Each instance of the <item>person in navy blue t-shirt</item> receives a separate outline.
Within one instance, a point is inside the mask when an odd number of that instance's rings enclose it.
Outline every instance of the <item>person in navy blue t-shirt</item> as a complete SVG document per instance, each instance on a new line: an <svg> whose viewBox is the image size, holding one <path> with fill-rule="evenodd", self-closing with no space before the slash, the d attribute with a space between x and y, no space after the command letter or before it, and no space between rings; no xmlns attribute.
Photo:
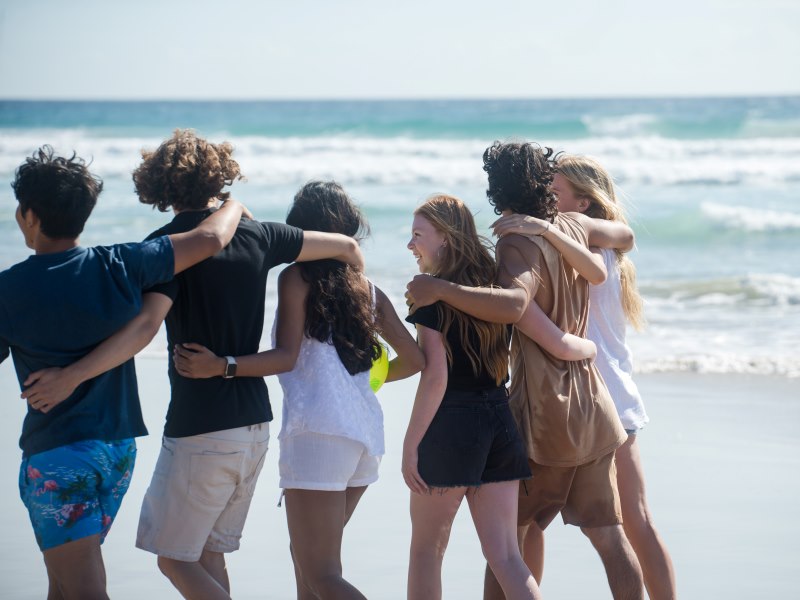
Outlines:
<svg viewBox="0 0 800 600"><path fill-rule="evenodd" d="M102 189L102 180L90 173L82 159L58 157L50 146L43 146L18 168L12 185L18 202L15 216L27 244L36 254L0 273L0 363L11 354L21 387L32 372L68 365L82 357L140 313L143 289L171 280L174 275L220 251L231 240L242 213L242 206L234 201L227 204L194 231L152 239L148 242L88 248L80 246L78 239ZM20 495L29 512L31 522L46 565L50 586L49 597L106 598L105 572L100 546L112 523L129 484L135 461L135 437L147 434L140 409L133 360L129 360L81 385L62 401L30 398L20 440L23 455L19 479Z"/></svg>

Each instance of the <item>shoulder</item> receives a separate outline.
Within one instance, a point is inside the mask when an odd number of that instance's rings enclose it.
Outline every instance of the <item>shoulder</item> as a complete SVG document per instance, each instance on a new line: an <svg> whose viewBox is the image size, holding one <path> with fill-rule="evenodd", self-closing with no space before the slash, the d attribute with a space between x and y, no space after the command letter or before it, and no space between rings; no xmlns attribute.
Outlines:
<svg viewBox="0 0 800 600"><path fill-rule="evenodd" d="M278 278L278 284L283 289L308 290L309 284L304 279L301 265L297 263L293 263L282 270Z"/></svg>
<svg viewBox="0 0 800 600"><path fill-rule="evenodd" d="M441 311L439 310L440 302L414 309L409 313L405 320L410 323L423 326L440 331L442 326L440 317Z"/></svg>

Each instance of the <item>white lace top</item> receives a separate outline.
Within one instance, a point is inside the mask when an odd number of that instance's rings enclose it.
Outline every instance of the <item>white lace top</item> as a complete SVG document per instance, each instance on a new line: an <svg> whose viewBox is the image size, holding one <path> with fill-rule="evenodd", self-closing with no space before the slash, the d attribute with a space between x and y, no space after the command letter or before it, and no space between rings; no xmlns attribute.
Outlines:
<svg viewBox="0 0 800 600"><path fill-rule="evenodd" d="M597 285L590 285L590 309L587 332L587 337L597 345L597 355L595 363L609 390L624 428L629 431L642 428L649 420L637 387L632 377L632 354L626 343L626 320L622 307L620 275L615 251L608 249L602 249L602 255L608 271L608 277L604 283Z"/></svg>
<svg viewBox="0 0 800 600"><path fill-rule="evenodd" d="M351 376L340 360L333 344L325 343L304 336L294 370L277 375L283 391L282 425L278 440L304 432L310 432L341 436L363 443L370 455L379 456L384 454L383 412L377 398L370 387L368 370ZM273 325L272 335L273 347L275 343L275 325Z"/></svg>

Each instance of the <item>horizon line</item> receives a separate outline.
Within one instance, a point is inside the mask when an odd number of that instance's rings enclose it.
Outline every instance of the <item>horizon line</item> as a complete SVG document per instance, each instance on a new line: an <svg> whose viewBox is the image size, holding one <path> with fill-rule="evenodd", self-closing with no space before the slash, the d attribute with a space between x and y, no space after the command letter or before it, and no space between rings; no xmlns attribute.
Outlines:
<svg viewBox="0 0 800 600"><path fill-rule="evenodd" d="M84 97L74 96L28 97L18 96L0 97L0 102L100 102L105 103L122 102L194 102L198 103L225 102L237 103L256 102L272 103L283 102L309 103L314 102L480 102L503 101L549 101L572 100L599 101L628 100L704 100L749 99L800 98L800 92L788 92L743 94L736 93L726 94L681 94L659 95L592 95L570 96L555 95L551 96L470 96L450 97L446 96L392 97L388 96L296 97L157 97Z"/></svg>

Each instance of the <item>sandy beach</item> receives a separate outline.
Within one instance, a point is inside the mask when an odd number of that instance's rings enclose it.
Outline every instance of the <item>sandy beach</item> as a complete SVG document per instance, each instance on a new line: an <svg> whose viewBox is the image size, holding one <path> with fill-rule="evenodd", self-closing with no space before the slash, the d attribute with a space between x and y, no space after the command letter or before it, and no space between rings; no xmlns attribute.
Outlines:
<svg viewBox="0 0 800 600"><path fill-rule="evenodd" d="M639 438L647 476L649 502L657 523L675 562L680 598L702 600L731 597L792 598L800 586L800 521L793 509L800 486L797 475L800 464L800 380L762 376L662 374L637 377L652 421ZM385 386L379 394L385 413L387 453L383 462L380 481L369 489L346 531L343 558L346 576L372 600L404 599L410 523L407 515L408 493L400 475L400 451L417 378ZM165 359L141 358L136 361L142 401L150 436L138 440L139 453L133 483L103 550L108 572L109 594L114 599L175 598L180 597L156 568L154 556L133 547L139 508L157 456L168 393ZM288 600L295 596L284 511L278 507L277 441L280 419L280 388L275 379L268 380L277 418L272 427L271 448L256 493L240 551L229 556L234 598ZM20 452L17 443L24 408L10 359L0 366L2 453L0 481L7 491L0 501L0 525L4 533L0 565L0 597L17 600L43 598L46 594L45 570L16 487ZM556 521L548 530L543 594L561 599L610 598L600 560L578 530ZM444 597L480 599L484 561L466 509L462 508L454 527L444 566Z"/></svg>

